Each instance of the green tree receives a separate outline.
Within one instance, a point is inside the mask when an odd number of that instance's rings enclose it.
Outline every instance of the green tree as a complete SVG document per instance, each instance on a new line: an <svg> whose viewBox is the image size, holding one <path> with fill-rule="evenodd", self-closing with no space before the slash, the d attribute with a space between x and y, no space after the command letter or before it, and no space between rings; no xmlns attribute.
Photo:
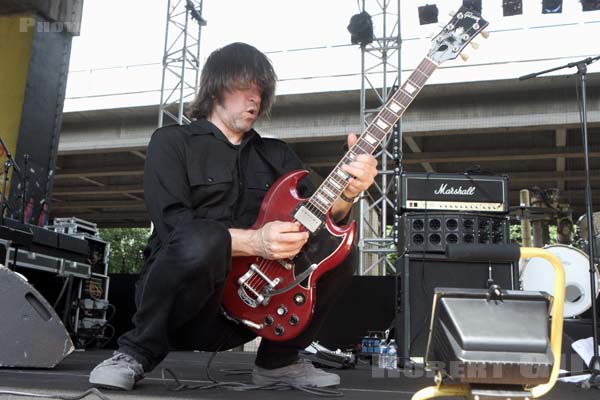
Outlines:
<svg viewBox="0 0 600 400"><path fill-rule="evenodd" d="M105 241L110 242L109 267L109 273L138 273L142 267L143 261L143 251L150 233L150 228L104 228L99 230L100 237Z"/></svg>
<svg viewBox="0 0 600 400"><path fill-rule="evenodd" d="M510 241L521 245L522 243L521 223L510 225ZM545 244L555 244L557 241L557 225L549 225L549 231L550 243Z"/></svg>

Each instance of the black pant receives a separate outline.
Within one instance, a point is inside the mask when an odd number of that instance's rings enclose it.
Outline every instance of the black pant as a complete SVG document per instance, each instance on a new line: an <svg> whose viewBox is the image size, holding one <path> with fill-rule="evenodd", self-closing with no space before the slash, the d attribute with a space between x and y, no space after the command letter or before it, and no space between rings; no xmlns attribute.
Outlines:
<svg viewBox="0 0 600 400"><path fill-rule="evenodd" d="M133 318L134 328L119 338L119 351L129 354L142 363L145 371L151 371L172 349L213 351L230 349L252 340L256 335L244 327L226 319L220 312L222 293L227 274L231 267L231 238L226 226L211 220L197 219L181 225L173 230L156 255L146 262L136 286L135 298L137 310ZM315 340L334 299L338 296L350 281L356 260L356 251L352 251L343 263L323 275L317 285L316 302L312 322L300 335L286 342L274 342L263 339L257 353L256 364L261 367L271 369L289 365L298 359L298 352Z"/></svg>

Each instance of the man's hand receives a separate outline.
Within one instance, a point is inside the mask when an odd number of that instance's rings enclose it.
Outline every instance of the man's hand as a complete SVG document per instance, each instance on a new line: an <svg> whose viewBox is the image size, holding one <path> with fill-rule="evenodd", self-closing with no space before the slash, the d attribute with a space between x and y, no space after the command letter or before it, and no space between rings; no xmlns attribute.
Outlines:
<svg viewBox="0 0 600 400"><path fill-rule="evenodd" d="M377 173L377 160L370 154L358 154L354 160L348 164L343 164L341 169L352 176L347 187L344 192L344 195L349 198L355 198L363 191L368 189L372 184ZM357 139L356 134L349 134L347 139L348 147L352 148Z"/></svg>
<svg viewBox="0 0 600 400"><path fill-rule="evenodd" d="M274 221L266 224L261 228L255 231L256 237L256 255L266 259L272 259L270 260L291 258L299 252L307 241L309 236L308 232L300 230L300 224L296 222L290 222Z"/></svg>
<svg viewBox="0 0 600 400"><path fill-rule="evenodd" d="M346 199L355 199L363 191L368 189L372 184L377 173L377 160L371 154L357 154L354 160L348 164L342 164L341 169L352 176L349 180L349 184L344 191L343 194ZM334 221L341 221L349 212L353 203L346 200L340 197L335 202L331 210L331 214ZM357 139L356 134L349 134L347 141L349 148L353 146Z"/></svg>

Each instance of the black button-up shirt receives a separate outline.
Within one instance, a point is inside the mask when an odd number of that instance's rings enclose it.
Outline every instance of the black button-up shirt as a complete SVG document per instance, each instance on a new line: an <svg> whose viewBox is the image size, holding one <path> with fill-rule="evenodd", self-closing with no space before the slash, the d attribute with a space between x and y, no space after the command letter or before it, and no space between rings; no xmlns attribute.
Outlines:
<svg viewBox="0 0 600 400"><path fill-rule="evenodd" d="M284 173L303 168L302 163L290 147L280 140L263 138L254 130L247 132L240 145L232 145L220 130L204 118L185 126L171 126L160 128L153 134L148 147L144 173L144 185L145 201L154 229L149 241L149 250L153 254L176 226L192 219L204 218L219 221L228 227L249 228L255 221L263 198L272 184ZM306 196L314 189L305 178L298 190Z"/></svg>

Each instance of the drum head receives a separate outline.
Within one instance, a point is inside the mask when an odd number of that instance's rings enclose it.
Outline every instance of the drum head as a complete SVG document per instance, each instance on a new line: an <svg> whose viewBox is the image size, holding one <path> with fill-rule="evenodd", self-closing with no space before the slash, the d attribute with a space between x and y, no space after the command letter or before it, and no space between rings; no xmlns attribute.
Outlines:
<svg viewBox="0 0 600 400"><path fill-rule="evenodd" d="M593 297L591 294L589 268L589 257L580 250L569 246L561 245L552 245L544 248L557 257L562 262L565 272L565 291L564 318L576 317L591 307L592 298L596 298L600 288L596 284L596 293ZM554 289L554 270L551 263L541 258L533 258L526 264L521 276L522 286L523 290L532 291L543 291L553 295ZM596 281L597 283L598 271L595 271Z"/></svg>

